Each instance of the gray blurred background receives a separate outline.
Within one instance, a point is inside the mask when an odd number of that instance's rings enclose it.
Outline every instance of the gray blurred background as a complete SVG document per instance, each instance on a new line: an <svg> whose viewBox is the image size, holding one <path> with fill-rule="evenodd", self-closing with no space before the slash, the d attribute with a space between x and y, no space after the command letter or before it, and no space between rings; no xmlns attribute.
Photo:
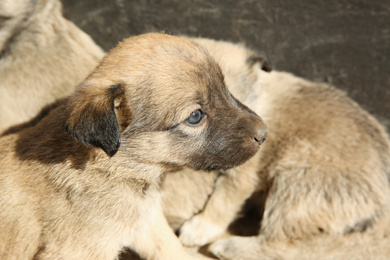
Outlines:
<svg viewBox="0 0 390 260"><path fill-rule="evenodd" d="M122 39L137 34L154 31L166 31L171 33L205 37L236 42L244 42L248 47L265 53L277 70L289 71L297 75L311 80L330 83L348 92L351 97L376 116L390 129L390 0L243 0L239 1L227 0L165 0L63 0L65 16L87 33L106 51L112 48Z"/></svg>

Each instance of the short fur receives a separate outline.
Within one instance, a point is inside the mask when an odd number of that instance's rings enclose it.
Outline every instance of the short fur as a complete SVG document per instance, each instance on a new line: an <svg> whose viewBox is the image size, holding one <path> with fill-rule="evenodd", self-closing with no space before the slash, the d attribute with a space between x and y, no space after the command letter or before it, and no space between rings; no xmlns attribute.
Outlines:
<svg viewBox="0 0 390 260"><path fill-rule="evenodd" d="M268 73L261 69L261 64L251 62L256 54L241 45L198 38L197 42L206 47L219 64L225 76L226 85L236 97L264 118L269 128L269 134L265 145L256 156L241 166L230 170L218 177L214 189L212 180L204 183L209 186L197 190L197 201L189 203L175 198L187 197L193 198L196 194L186 194L194 188L188 188L189 183L199 181L200 175L190 174L188 169L184 173L177 172L173 175L167 175L163 187L165 211L174 228L186 221L180 230L180 240L187 245L203 245L214 241L225 232L240 210L246 199L256 190L263 190L267 192L264 214L258 236L246 238L238 237L218 241L209 247L212 252L223 259L305 259L302 253L307 251L308 245L299 252L298 241L314 239L313 243L324 249L321 253L333 247L320 242L336 240L345 241L352 237L366 241L358 234L376 233L380 227L379 222L387 219L390 194L389 186L390 166L390 145L385 129L370 115L360 107L343 92L326 84L310 82L287 73L275 71ZM347 250L341 255L345 259L355 259L363 250L357 250L355 255L351 250ZM326 258L312 249L309 259ZM374 257L389 257L389 250L381 250ZM332 250L332 256L340 258L340 251ZM282 253L288 247L298 254ZM364 259L371 259L371 252L367 250ZM325 236L324 240L314 240ZM346 234L356 233L356 236Z"/></svg>
<svg viewBox="0 0 390 260"><path fill-rule="evenodd" d="M125 40L109 53L87 79L79 85L73 95L36 125L0 139L0 259L114 259L123 248L128 246L145 259L193 259L182 248L179 241L167 224L161 209L159 187L160 177L163 172L172 167L188 167L199 170L214 170L231 168L243 163L257 152L266 134L266 126L258 116L230 95L223 82L223 76L218 66L205 50L197 44L184 38L159 34L146 34ZM194 111L203 110L203 116L199 123L191 124L189 120Z"/></svg>
<svg viewBox="0 0 390 260"><path fill-rule="evenodd" d="M60 0L1 0L0 5L0 134L11 127L24 123L37 116L42 110L56 101L66 97L71 94L76 86L93 70L104 55L103 51L95 44L91 38L62 16Z"/></svg>

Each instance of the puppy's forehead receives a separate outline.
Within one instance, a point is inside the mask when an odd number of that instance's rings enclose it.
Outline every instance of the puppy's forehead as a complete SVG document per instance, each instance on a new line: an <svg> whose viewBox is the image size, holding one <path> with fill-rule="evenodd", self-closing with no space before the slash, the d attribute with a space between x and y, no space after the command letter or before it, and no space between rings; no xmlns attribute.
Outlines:
<svg viewBox="0 0 390 260"><path fill-rule="evenodd" d="M124 40L105 57L101 66L108 69L117 63L120 62L119 66L123 69L146 71L151 70L157 71L160 69L178 68L182 64L190 63L195 64L210 63L210 56L204 48L194 42L182 37L159 34L154 34L152 33L129 38Z"/></svg>
<svg viewBox="0 0 390 260"><path fill-rule="evenodd" d="M132 86L148 83L155 83L150 85L150 87L169 85L172 87L175 82L178 87L182 85L188 85L188 87L199 86L203 84L188 84L191 83L204 83L213 79L221 80L222 76L218 66L214 60L202 46L188 39L181 37L162 34L151 33L129 38L118 44L118 46L108 53L94 73L89 78L93 80L99 80L113 83L125 83Z"/></svg>

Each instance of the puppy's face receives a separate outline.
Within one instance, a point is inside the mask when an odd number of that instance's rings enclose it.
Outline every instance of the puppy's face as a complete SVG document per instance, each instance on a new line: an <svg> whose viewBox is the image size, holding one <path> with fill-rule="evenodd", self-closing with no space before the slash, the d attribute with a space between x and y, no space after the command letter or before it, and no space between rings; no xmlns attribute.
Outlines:
<svg viewBox="0 0 390 260"><path fill-rule="evenodd" d="M209 170L230 168L243 163L257 152L266 135L266 126L258 116L233 97L225 87L222 73L214 61L203 48L191 41L179 37L157 34L148 34L127 39L107 55L99 67L78 89L69 102L67 110L67 131L77 139L86 144L102 148L108 155L119 157L125 161L127 156L142 163L187 166L196 169Z"/></svg>

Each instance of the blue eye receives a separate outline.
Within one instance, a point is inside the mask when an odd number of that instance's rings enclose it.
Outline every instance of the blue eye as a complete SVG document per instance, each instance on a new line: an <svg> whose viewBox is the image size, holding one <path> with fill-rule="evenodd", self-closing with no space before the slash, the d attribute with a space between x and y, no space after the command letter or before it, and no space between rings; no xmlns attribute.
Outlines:
<svg viewBox="0 0 390 260"><path fill-rule="evenodd" d="M203 112L201 110L197 110L193 112L192 112L189 118L186 119L186 123L192 126L195 126L199 124L202 120L204 116Z"/></svg>

